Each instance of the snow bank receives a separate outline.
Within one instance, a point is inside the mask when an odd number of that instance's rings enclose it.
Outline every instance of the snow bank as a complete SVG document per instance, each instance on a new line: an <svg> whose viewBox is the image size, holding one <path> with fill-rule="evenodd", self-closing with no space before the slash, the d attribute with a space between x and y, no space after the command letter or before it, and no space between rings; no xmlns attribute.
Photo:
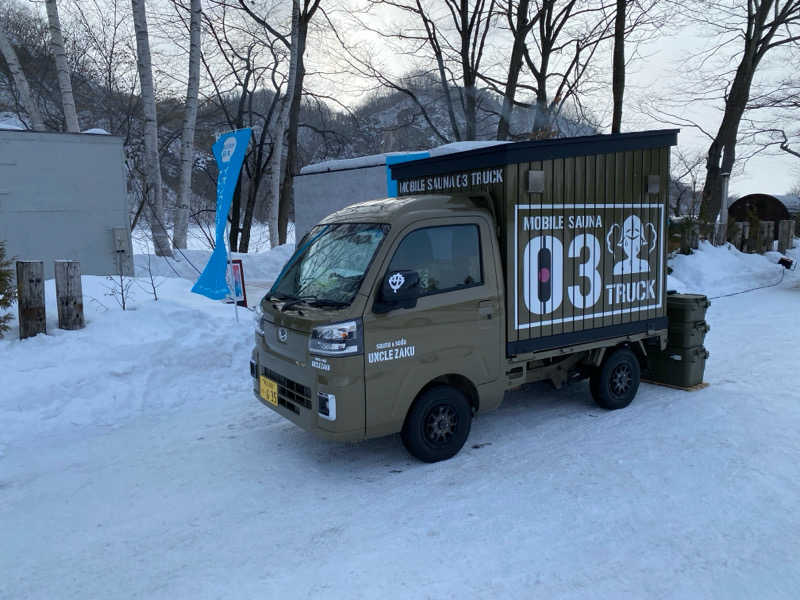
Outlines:
<svg viewBox="0 0 800 600"><path fill-rule="evenodd" d="M183 278L196 281L206 264L211 254L211 248L208 239L202 229L196 225L191 225L187 235L187 249L173 252L173 258L155 256L149 230L139 227L132 234L135 271L136 276L147 278L151 272L156 277ZM232 258L241 259L243 263L246 282L271 283L294 251L294 223L289 224L286 244L270 249L268 228L266 224L254 223L251 232L250 252L245 254L232 253Z"/></svg>
<svg viewBox="0 0 800 600"><path fill-rule="evenodd" d="M0 129L5 130L28 130L25 125L15 114L6 112L0 112Z"/></svg>
<svg viewBox="0 0 800 600"><path fill-rule="evenodd" d="M777 282L781 278L782 274L790 280L796 280L800 272L787 273L777 262L781 255L776 252L770 252L763 255L742 253L731 245L716 247L705 241L690 255L676 254L669 259L668 264L674 271L668 278L668 289L680 292L702 293L711 296L723 295ZM788 255L798 258L798 248L789 251ZM796 244L800 247L800 240L796 240Z"/></svg>
<svg viewBox="0 0 800 600"><path fill-rule="evenodd" d="M187 233L187 249L192 250L199 250L210 251L212 247L210 240L214 237L213 225L202 228L196 224L190 224ZM271 249L271 242L267 223L254 222L251 227L249 249L250 253L259 253ZM132 234L132 241L134 254L152 254L154 250L151 233L147 226L140 224ZM287 244L295 244L295 228L294 223L290 222L287 227Z"/></svg>
<svg viewBox="0 0 800 600"><path fill-rule="evenodd" d="M240 324L234 321L234 307L189 292L198 275L192 265L202 270L211 252L187 249L185 258L168 259L149 255L135 255L136 278L125 278L131 284L128 310L122 311L113 294L119 284L104 277L82 276L86 328L79 331L58 330L54 280L46 281L47 334L19 341L16 315L11 329L0 342L4 374L0 413L0 448L11 440L88 425L115 427L133 417L168 412L197 397L228 393L226 381L240 393L246 386L252 327L251 311L239 309ZM261 297L295 249L289 243L270 251L245 255L234 254L234 258L242 258L251 307ZM154 300L148 269L152 272L159 301Z"/></svg>
<svg viewBox="0 0 800 600"><path fill-rule="evenodd" d="M211 250L183 250L174 252L173 258L155 256L151 254L138 254L134 255L135 272L138 277L148 278L150 271L154 276L163 277L178 277L194 281L199 277L211 254ZM274 280L281 269L294 252L294 243L289 243L267 251L247 254L231 253L231 258L243 260L245 282L270 282Z"/></svg>
<svg viewBox="0 0 800 600"><path fill-rule="evenodd" d="M52 430L62 430L91 424L106 427L117 426L133 416L168 412L200 395L229 393L231 386L241 392L242 372L250 351L252 323L247 310L240 311L240 323L235 323L233 307L190 293L192 282L179 279L163 279L158 282L159 301L155 302L146 281L138 279L131 288L130 310L122 311L110 293L116 285L104 277L84 276L82 280L86 326L82 331L58 330L54 280L47 280L45 287L47 306L47 334L24 340L18 340L18 330L12 329L0 343L4 375L3 393L0 402L0 445L21 436L31 438Z"/></svg>

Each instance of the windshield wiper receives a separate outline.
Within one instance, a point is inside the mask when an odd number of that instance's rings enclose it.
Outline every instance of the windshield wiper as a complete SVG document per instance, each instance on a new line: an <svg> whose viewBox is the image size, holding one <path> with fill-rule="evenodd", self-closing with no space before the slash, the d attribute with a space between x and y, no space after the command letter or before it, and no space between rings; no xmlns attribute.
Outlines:
<svg viewBox="0 0 800 600"><path fill-rule="evenodd" d="M316 298L313 296L302 296L298 297L288 297L285 303L280 307L281 312L284 312L290 308L300 303L306 302L307 304L310 300L314 300Z"/></svg>
<svg viewBox="0 0 800 600"><path fill-rule="evenodd" d="M346 307L350 305L350 303L336 300L328 299L316 299L308 301L309 306L322 307L336 307L341 308Z"/></svg>

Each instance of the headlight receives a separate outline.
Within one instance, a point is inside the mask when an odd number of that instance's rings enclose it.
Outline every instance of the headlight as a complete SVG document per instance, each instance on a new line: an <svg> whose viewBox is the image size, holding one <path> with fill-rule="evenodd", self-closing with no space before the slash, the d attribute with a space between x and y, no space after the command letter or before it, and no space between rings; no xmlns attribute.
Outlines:
<svg viewBox="0 0 800 600"><path fill-rule="evenodd" d="M261 307L261 302L257 302L254 308L254 328L256 333L262 336L264 335L263 327L262 323L263 315L263 311Z"/></svg>
<svg viewBox="0 0 800 600"><path fill-rule="evenodd" d="M317 327L313 329L309 343L309 351L314 354L333 356L361 354L363 350L362 337L362 328L361 319Z"/></svg>

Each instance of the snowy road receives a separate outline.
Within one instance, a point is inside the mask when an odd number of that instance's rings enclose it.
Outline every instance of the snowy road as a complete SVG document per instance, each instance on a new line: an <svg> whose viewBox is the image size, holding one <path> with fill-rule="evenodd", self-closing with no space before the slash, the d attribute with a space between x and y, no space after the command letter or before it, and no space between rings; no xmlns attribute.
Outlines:
<svg viewBox="0 0 800 600"><path fill-rule="evenodd" d="M144 396L126 418L114 423L97 406L86 424L55 416L47 427L32 426L20 411L21 398L6 403L0 417L13 425L0 456L0 598L531 598L797 598L800 581L800 281L794 274L778 287L715 301L710 311L708 388L693 394L644 384L630 408L608 413L593 406L584 383L557 392L542 384L514 394L498 411L478 417L464 451L450 461L428 466L409 459L396 436L349 446L318 441L262 407L251 395L247 368L249 324L240 326L241 340L219 352L227 362L221 371L203 363L198 349L172 386L183 386L186 397L178 402ZM146 374L133 369L113 375L133 388L141 378L163 381L157 364ZM34 395L54 384L14 381L10 389ZM221 373L229 378L217 394L202 378L219 379ZM219 349L221 341L210 334L195 341ZM17 342L0 348L22 356L26 350ZM774 280L774 269L753 281ZM174 306L158 309L176 319Z"/></svg>

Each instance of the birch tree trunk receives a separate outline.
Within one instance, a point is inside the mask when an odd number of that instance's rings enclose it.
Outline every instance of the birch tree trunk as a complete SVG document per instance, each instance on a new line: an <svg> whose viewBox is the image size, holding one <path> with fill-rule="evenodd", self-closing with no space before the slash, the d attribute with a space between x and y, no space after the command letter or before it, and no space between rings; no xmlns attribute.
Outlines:
<svg viewBox="0 0 800 600"><path fill-rule="evenodd" d="M280 110L274 112L270 127L273 149L270 162L271 192L272 205L269 218L270 247L278 246L280 239L278 221L281 185L283 172L282 167L282 161L284 150L284 137L288 118L294 94L298 68L299 44L300 6L299 0L293 0L289 73L286 90Z"/></svg>
<svg viewBox="0 0 800 600"><path fill-rule="evenodd" d="M8 66L14 82L22 107L28 115L31 121L32 130L44 132L45 128L41 114L37 105L33 99L30 90L26 77L13 47L7 37L2 27L0 27L0 53L4 58Z"/></svg>
<svg viewBox="0 0 800 600"><path fill-rule="evenodd" d="M145 11L145 0L132 0L132 6L137 48L137 64L141 87L141 94L144 116L145 171L146 177L145 193L150 211L150 222L156 255L161 256L172 256L168 235L165 227L162 186L158 145L158 128L147 23Z"/></svg>
<svg viewBox="0 0 800 600"><path fill-rule="evenodd" d="M181 167L178 200L175 215L173 238L173 244L175 248L185 249L187 245L188 218L192 191L192 175L194 159L194 140L198 102L200 57L201 49L200 43L202 10L201 0L191 0L190 41L189 74L181 147Z"/></svg>
<svg viewBox="0 0 800 600"><path fill-rule="evenodd" d="M66 56L56 0L45 0L49 25L51 53L53 53L56 65L57 76L62 99L62 105L67 132L80 133L80 128L74 100L69 69Z"/></svg>

